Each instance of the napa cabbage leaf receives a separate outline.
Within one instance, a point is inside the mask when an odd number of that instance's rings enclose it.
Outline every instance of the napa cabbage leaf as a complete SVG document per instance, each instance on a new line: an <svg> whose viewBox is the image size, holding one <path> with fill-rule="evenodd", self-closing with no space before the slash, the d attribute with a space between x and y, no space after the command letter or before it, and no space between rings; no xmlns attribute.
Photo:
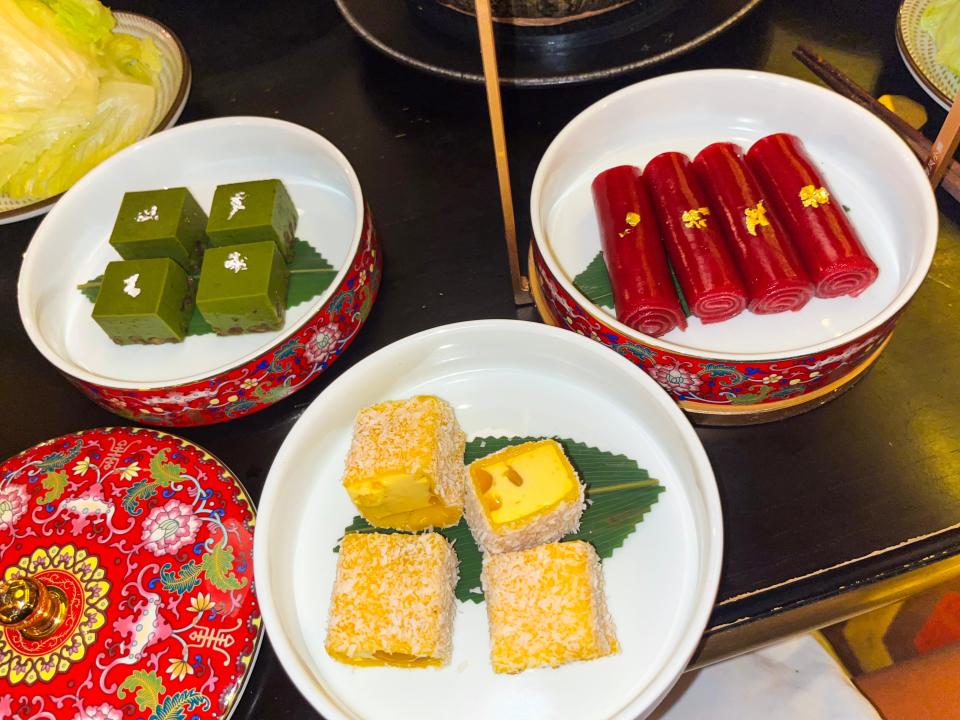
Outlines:
<svg viewBox="0 0 960 720"><path fill-rule="evenodd" d="M41 199L63 192L99 162L149 132L157 99L160 54L152 41L115 31L115 17L97 0L0 0L0 193L16 199Z"/></svg>

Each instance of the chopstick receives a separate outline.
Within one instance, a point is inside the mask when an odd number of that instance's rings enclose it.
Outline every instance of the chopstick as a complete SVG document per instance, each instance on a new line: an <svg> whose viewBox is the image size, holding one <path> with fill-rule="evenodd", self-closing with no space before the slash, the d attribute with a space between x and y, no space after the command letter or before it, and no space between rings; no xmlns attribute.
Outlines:
<svg viewBox="0 0 960 720"><path fill-rule="evenodd" d="M954 100L947 116L933 144L925 166L932 185L935 189L946 172L960 142L960 93Z"/></svg>
<svg viewBox="0 0 960 720"><path fill-rule="evenodd" d="M476 0L476 14L487 97L487 101L492 132L506 242L515 304L519 306L532 304L529 281L520 271L515 218L499 83L499 79L493 25L489 0Z"/></svg>
<svg viewBox="0 0 960 720"><path fill-rule="evenodd" d="M794 50L793 55L827 85L840 94L852 100L880 118L901 136L921 162L926 164L931 154L932 144L922 133L880 103L864 89L835 67L818 55L801 45ZM943 189L960 202L960 165L954 161L949 161L942 182Z"/></svg>

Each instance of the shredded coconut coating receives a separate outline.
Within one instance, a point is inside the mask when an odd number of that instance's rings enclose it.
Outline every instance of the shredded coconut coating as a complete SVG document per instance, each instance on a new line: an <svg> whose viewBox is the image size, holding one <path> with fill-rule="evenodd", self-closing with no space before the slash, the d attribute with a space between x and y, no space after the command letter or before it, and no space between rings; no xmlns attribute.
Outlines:
<svg viewBox="0 0 960 720"><path fill-rule="evenodd" d="M538 667L556 667L572 661L596 659L619 651L614 627L606 605L600 561L593 546L583 541L539 545L524 551L489 555L485 556L481 579L487 607L491 650L491 663L496 673L515 673Z"/></svg>
<svg viewBox="0 0 960 720"><path fill-rule="evenodd" d="M427 476L437 504L462 511L463 503L465 435L458 424L453 408L445 401L434 396L418 396L405 400L389 401L363 408L356 417L351 446L347 456L343 484L346 489L353 484L378 475L399 472ZM446 526L458 524L461 515L456 514L456 519ZM395 529L416 530L421 527L403 527ZM364 518L375 524L369 516Z"/></svg>
<svg viewBox="0 0 960 720"><path fill-rule="evenodd" d="M352 533L345 536L341 544L328 622L326 650L335 660L354 665L392 665L410 667L447 664L451 656L453 623L456 603L454 592L458 576L458 559L452 547L440 534L432 533L415 535L370 533Z"/></svg>
<svg viewBox="0 0 960 720"><path fill-rule="evenodd" d="M518 522L495 526L491 523L468 471L465 482L465 494L464 515L476 543L484 553L513 552L556 541L567 535L578 531L582 514L585 507L584 486L572 464L570 470L578 486L579 492L576 501L566 500L547 512L522 519ZM516 446L509 446L475 461L471 465L489 460L510 450Z"/></svg>

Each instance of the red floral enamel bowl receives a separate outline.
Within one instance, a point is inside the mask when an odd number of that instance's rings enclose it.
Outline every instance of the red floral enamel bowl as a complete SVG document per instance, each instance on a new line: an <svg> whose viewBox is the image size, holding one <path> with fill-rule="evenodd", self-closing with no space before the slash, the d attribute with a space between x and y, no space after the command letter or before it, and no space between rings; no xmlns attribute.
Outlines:
<svg viewBox="0 0 960 720"><path fill-rule="evenodd" d="M256 412L292 394L318 376L344 352L363 325L379 288L382 258L370 214L353 169L341 153L323 137L303 127L271 118L235 117L193 123L160 133L125 149L93 170L65 194L37 229L24 257L18 288L20 315L29 337L41 353L79 389L104 408L138 423L165 426L188 426L221 422ZM212 334L188 335L181 344L116 346L91 318L92 303L76 287L101 275L108 262L119 258L107 241L124 192L185 185L207 210L217 184L276 177L283 181L299 211L297 237L331 266L335 274L323 293L291 303L281 331L222 337Z"/></svg>
<svg viewBox="0 0 960 720"><path fill-rule="evenodd" d="M928 271L936 244L938 222L935 198L920 165L899 137L872 114L829 90L789 77L751 71L718 69L673 74L638 83L602 99L573 119L549 146L536 172L531 195L531 214L534 237L533 268L545 310L559 325L604 343L642 367L686 409L698 412L752 412L814 398L874 358ZM649 337L617 321L611 308L591 301L576 280L601 250L589 183L600 171L619 164L643 165L652 157L670 149L693 154L714 141L734 141L745 147L774 131L798 134L845 208L880 271L879 279L857 298L814 299L799 312L763 316L745 312L730 321L707 325L692 317L686 330L675 330L659 338Z"/></svg>
<svg viewBox="0 0 960 720"><path fill-rule="evenodd" d="M225 720L235 709L256 658L263 632L255 589L252 556L255 512L251 499L233 473L203 449L181 438L146 428L102 428L69 434L41 443L0 464L0 584L30 583L61 599L61 623L39 628L27 614L27 627L0 626L0 718L59 720L122 720L126 718ZM2 593L0 601L4 606L15 593Z"/></svg>

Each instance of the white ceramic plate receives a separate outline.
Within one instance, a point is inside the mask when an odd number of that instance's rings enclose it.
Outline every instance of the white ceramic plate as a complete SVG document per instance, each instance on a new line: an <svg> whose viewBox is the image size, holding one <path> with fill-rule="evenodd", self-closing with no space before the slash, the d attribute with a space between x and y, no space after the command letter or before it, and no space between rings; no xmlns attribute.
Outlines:
<svg viewBox="0 0 960 720"><path fill-rule="evenodd" d="M324 138L305 128L275 119L238 117L192 123L155 135L123 150L90 172L68 191L40 225L25 255L18 291L23 322L32 341L51 363L74 377L107 386L144 388L167 386L203 378L246 361L290 335L326 302L348 269L348 263L358 248L364 204L357 178L341 153ZM108 261L120 259L108 241L124 192L185 185L207 212L217 184L269 178L282 179L299 211L297 236L317 249L339 272L325 293L308 302L289 308L281 331L222 337L212 334L187 337L183 343L150 346L114 344L91 318L92 304L75 287L102 274Z"/></svg>
<svg viewBox="0 0 960 720"><path fill-rule="evenodd" d="M190 63L182 44L169 28L157 21L137 13L116 11L114 15L116 20L116 30L136 36L151 38L159 51L161 59L161 68L155 106L148 135L173 126L179 118L187 101L191 85L191 70ZM40 200L16 200L0 193L0 225L27 219L46 213L62 195Z"/></svg>
<svg viewBox="0 0 960 720"><path fill-rule="evenodd" d="M722 551L721 513L713 474L701 445L682 413L647 375L626 360L579 335L532 323L496 319L444 326L403 339L365 359L331 384L309 407L288 435L272 466L261 497L254 554L258 592L268 633L280 660L298 688L325 718L448 720L558 718L584 720L643 716L661 699L685 667L699 641L715 599ZM407 397L419 393L435 394L451 402L468 437L507 434L568 437L632 457L663 483L666 490L635 532L604 565L608 601L623 650L620 654L553 670L539 669L512 676L495 675L490 667L485 606L471 603L458 603L452 663L441 669L354 668L334 662L324 651L326 624L337 559L332 550L356 512L340 483L355 414L361 407L386 399Z"/></svg>
<svg viewBox="0 0 960 720"><path fill-rule="evenodd" d="M943 107L948 110L960 90L960 76L936 61L937 49L933 36L921 28L920 23L923 14L931 0L904 0L899 11L897 21L897 43L900 54L909 72L928 95Z"/></svg>
<svg viewBox="0 0 960 720"><path fill-rule="evenodd" d="M657 339L656 345L699 357L750 358L788 357L817 351L856 337L890 317L904 305L922 281L932 259L937 233L936 204L921 167L907 147L886 125L855 104L819 86L782 76L743 70L704 70L658 77L624 89L596 103L574 119L552 142L539 166L531 194L531 213L536 239L552 271L581 305L614 318L612 309L598 310L571 283L600 249L600 238L589 183L603 169L622 164L643 165L655 155L672 149L693 156L710 142L733 141L747 148L756 140L771 133L788 132L798 135L834 190L835 198L850 209L848 214L881 272L876 282L857 298L813 299L799 312L764 316L746 312L727 322L705 325L694 317L685 331L677 329ZM617 322L613 325L628 337L638 333Z"/></svg>

